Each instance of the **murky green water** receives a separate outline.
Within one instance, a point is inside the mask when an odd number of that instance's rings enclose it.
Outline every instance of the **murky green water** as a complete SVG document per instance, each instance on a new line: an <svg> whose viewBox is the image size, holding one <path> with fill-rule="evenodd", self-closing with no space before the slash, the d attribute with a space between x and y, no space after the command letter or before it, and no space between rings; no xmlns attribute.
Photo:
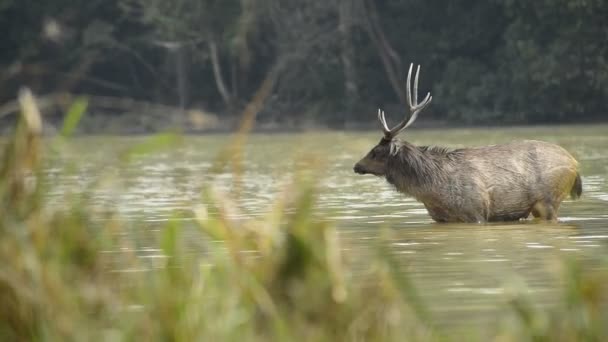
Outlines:
<svg viewBox="0 0 608 342"><path fill-rule="evenodd" d="M575 255L580 258L589 259L608 253L608 125L498 129L410 130L401 137L417 144L459 147L499 143L517 139L538 139L557 143L569 150L581 162L584 194L581 200L574 202L567 200L561 207L559 224L538 224L531 221L498 225L456 224L436 224L429 217L421 204L395 191L382 179L354 174L351 167L380 139L380 133L323 133L256 135L250 137L245 154L246 162L241 203L246 210L240 215L253 217L264 214L295 168L304 165L298 162L311 155L323 156L326 162L322 191L318 204L319 211L332 219L338 227L346 251L353 257L355 272L363 269L372 245L378 238L382 227L390 227L391 237L388 242L400 261L403 270L411 276L436 317L447 323L472 322L491 322L499 315L512 285L525 283L531 295L541 304L550 304L559 294L556 289L558 279L553 267L561 256ZM100 190L95 190L95 204L117 208L125 217L147 220L152 228L169 217L174 209L183 210L186 214L198 203L200 184L211 179L206 173L219 149L228 142L229 136L212 135L186 138L180 146L127 164L119 164L116 155L146 138L91 137L75 139L67 156L68 160L78 160L70 177L55 169L49 169L54 185L54 196L61 200L72 189L91 187L94 179L103 179ZM217 177L217 187L229 190L232 175L224 174Z"/></svg>

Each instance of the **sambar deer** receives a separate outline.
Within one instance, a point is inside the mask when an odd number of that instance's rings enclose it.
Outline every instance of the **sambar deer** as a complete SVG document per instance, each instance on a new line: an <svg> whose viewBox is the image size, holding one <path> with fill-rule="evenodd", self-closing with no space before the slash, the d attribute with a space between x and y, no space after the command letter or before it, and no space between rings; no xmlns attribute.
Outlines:
<svg viewBox="0 0 608 342"><path fill-rule="evenodd" d="M378 110L378 117L383 128L384 135L378 144L354 166L355 173L382 176L400 192L410 195L423 203L431 217L438 222L478 222L519 220L528 217L531 213L534 217L546 220L556 220L560 203L570 194L573 199L579 198L582 192L582 182L579 174L577 161L562 147L547 142L527 140L473 148L450 149L439 147L418 146L394 138L402 131L412 124L420 113L433 100L429 92L419 104L417 97L420 66L416 70L412 95L411 86L412 64L408 71L406 93L410 116L389 130L383 111Z"/></svg>

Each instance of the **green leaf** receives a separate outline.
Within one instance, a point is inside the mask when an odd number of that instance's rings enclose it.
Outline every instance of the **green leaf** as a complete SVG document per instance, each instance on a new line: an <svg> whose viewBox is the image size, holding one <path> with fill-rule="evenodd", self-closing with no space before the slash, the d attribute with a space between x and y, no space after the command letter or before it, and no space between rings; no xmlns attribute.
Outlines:
<svg viewBox="0 0 608 342"><path fill-rule="evenodd" d="M78 97L73 103L70 107L63 122L63 126L61 130L61 135L65 137L71 136L76 128L82 117L88 105L88 100L83 97Z"/></svg>
<svg viewBox="0 0 608 342"><path fill-rule="evenodd" d="M165 227L162 234L161 243L161 248L164 254L165 255L171 259L175 258L176 253L177 249L178 229L179 229L177 222L174 220L170 220Z"/></svg>

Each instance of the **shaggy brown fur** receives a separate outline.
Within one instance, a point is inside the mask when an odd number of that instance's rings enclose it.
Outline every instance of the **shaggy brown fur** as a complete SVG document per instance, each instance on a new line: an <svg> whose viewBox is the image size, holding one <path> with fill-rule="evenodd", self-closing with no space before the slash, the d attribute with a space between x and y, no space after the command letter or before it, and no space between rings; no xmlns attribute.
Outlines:
<svg viewBox="0 0 608 342"><path fill-rule="evenodd" d="M399 191L412 196L424 204L432 218L438 222L476 222L517 220L528 217L530 213L535 217L547 220L555 220L561 202L570 194L572 198L579 198L582 192L582 184L578 170L578 163L568 152L559 146L546 142L529 140L489 146L451 150L437 147L421 147L397 140L383 138L364 158L355 165L354 171L361 174L372 174L383 177Z"/></svg>

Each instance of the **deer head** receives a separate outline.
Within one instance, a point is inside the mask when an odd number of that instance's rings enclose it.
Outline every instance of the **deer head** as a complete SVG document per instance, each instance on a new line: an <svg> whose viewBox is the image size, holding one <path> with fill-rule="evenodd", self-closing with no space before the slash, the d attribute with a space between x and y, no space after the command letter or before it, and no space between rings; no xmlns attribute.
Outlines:
<svg viewBox="0 0 608 342"><path fill-rule="evenodd" d="M418 86L420 65L418 65L414 81L413 92L413 98L412 100L411 77L413 66L413 62L409 69L407 78L406 95L409 108L409 121L407 115L401 122L391 129L388 126L385 117L384 111L378 109L378 118L382 126L384 136L380 141L365 157L355 164L354 171L359 174L372 174L378 176L384 176L386 173L386 165L389 158L397 153L398 147L394 139L399 133L411 125L416 119L418 115L432 100L432 96L428 93L422 102L418 104Z"/></svg>

